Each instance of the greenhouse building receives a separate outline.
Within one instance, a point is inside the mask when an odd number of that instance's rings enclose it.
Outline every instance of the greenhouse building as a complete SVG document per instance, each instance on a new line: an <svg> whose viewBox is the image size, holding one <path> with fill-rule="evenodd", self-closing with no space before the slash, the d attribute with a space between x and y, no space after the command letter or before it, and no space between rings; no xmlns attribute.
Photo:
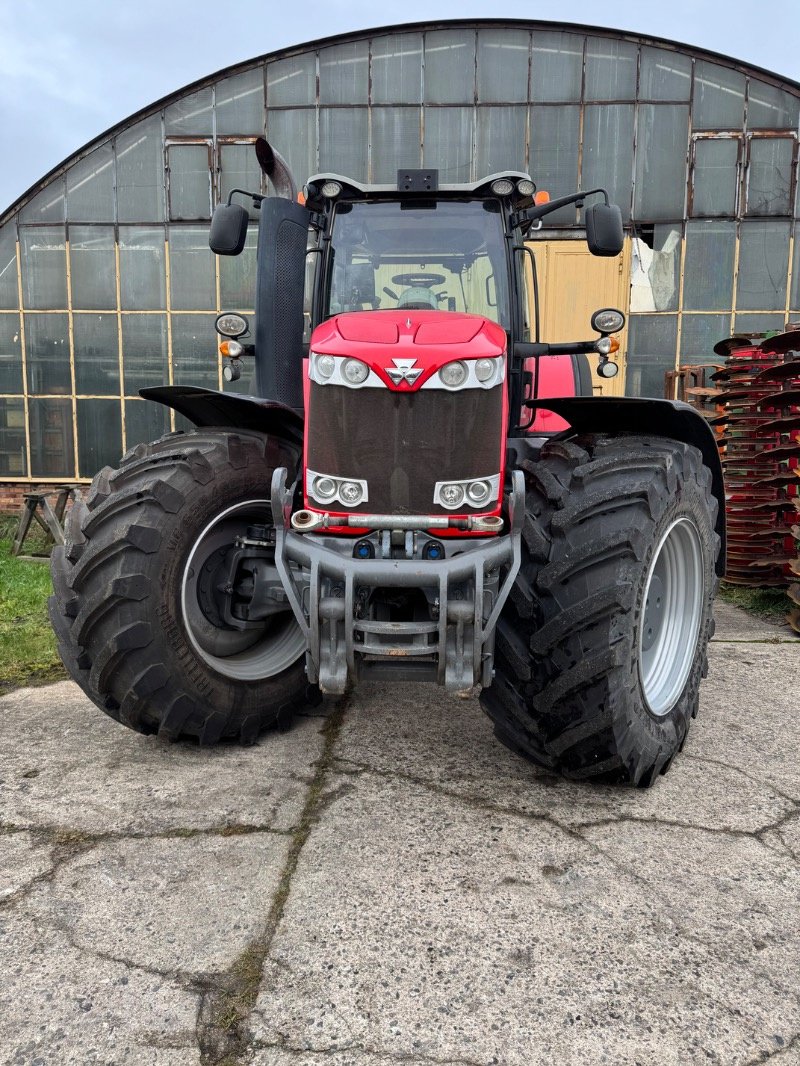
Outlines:
<svg viewBox="0 0 800 1066"><path fill-rule="evenodd" d="M621 256L604 261L588 255L579 211L570 206L550 216L535 236L544 341L590 338L589 315L598 306L619 306L628 316L616 389L632 395L662 396L665 372L686 363L713 362L712 345L731 334L779 330L800 314L800 201L797 186L800 85L737 61L685 45L612 30L539 22L481 20L396 26L355 33L267 54L204 78L117 124L49 173L0 215L0 477L7 501L32 485L81 482L136 443L169 429L170 411L137 397L142 386L182 383L246 391L246 381L223 383L212 321L221 310L253 310L256 226L240 258L217 258L207 247L210 212L234 187L267 192L252 144L263 133L287 159L300 184L314 172L333 172L372 182L395 182L398 167L438 167L441 182L467 182L499 170L526 170L552 197L603 186L622 210L627 235Z"/></svg>

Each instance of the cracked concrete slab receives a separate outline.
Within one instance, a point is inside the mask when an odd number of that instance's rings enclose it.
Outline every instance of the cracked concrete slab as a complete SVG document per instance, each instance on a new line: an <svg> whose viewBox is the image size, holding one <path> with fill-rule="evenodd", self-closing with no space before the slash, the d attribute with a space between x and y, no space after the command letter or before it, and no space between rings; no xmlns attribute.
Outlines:
<svg viewBox="0 0 800 1066"><path fill-rule="evenodd" d="M702 691L701 714L691 727L684 752L654 789L641 791L566 781L539 769L509 751L496 740L476 698L458 698L435 690L422 702L417 686L362 685L352 696L337 755L341 770L365 768L400 774L504 810L546 816L566 825L578 825L623 815L644 820L663 819L701 827L723 827L751 833L769 826L795 808L794 791L784 796L780 774L752 759L728 766L722 753L720 733L738 728L739 716L728 713L733 701L761 701L763 690L744 683L740 670L730 677L728 663L749 655L752 647L767 676L759 679L769 692L775 685L768 678L781 677L787 660L796 660L800 677L800 642L796 648L754 645L722 645L711 648L711 673ZM771 712L784 743L784 761L793 763L795 746L786 744L787 717L779 724L776 720L788 713L789 691L782 709ZM713 766L701 760L705 753L719 761ZM698 737L702 728L708 744ZM782 742L775 737L773 747L778 748ZM713 732L706 719L713 718Z"/></svg>
<svg viewBox="0 0 800 1066"><path fill-rule="evenodd" d="M714 615L717 625L717 630L712 640L716 642L745 641L773 641L800 642L787 623L773 621L750 614L717 597L714 606Z"/></svg>
<svg viewBox="0 0 800 1066"><path fill-rule="evenodd" d="M186 839L119 840L100 844L63 863L50 883L38 885L24 900L24 911L41 926L60 931L79 950L168 975L198 975L226 970L265 926L264 904L276 892L291 842L285 835L261 834L236 837L199 836Z"/></svg>
<svg viewBox="0 0 800 1066"><path fill-rule="evenodd" d="M248 824L288 830L295 825L303 806L311 768L321 751L320 720L301 718L290 732L266 734L257 746L245 749L231 744L205 750L189 745L167 745L153 737L143 737L119 725L94 707L74 684L65 682L43 688L24 689L0 699L0 748L4 752L0 776L0 821L26 827L37 825L64 826L93 833L129 833Z"/></svg>
<svg viewBox="0 0 800 1066"><path fill-rule="evenodd" d="M82 1066L89 1064L124 1066L199 1066L200 1060L195 1039L195 1023L199 996L166 978L82 952L51 927L4 911L0 916L0 1011L2 1022L0 1061L11 1066Z"/></svg>
<svg viewBox="0 0 800 1066"><path fill-rule="evenodd" d="M52 863L50 847L41 843L30 833L0 833L0 903L14 897L51 869Z"/></svg>
<svg viewBox="0 0 800 1066"><path fill-rule="evenodd" d="M156 1066L385 1066L596 1065L800 1062L800 936L794 926L800 894L800 776L793 683L800 674L800 641L775 643L776 628L723 604L711 654L711 672L683 754L649 792L567 783L535 769L497 743L476 699L450 698L434 687L363 686L332 715L300 720L288 734L267 734L255 748L201 749L139 737L103 716L70 683L22 691L0 700L0 1063L152 1064Z"/></svg>
<svg viewBox="0 0 800 1066"><path fill-rule="evenodd" d="M697 926L718 921L711 904L701 912L667 840L661 854L665 880L676 877L669 892L651 885L638 871L638 836L623 854L610 854L589 837L545 821L484 810L404 780L364 773L326 811L303 851L281 925L273 942L252 1024L256 1042L281 1043L299 1051L357 1048L376 1054L522 1066L605 1061L617 1063L715 1061L738 1064L773 1047L773 1034L787 1040L800 1026L800 996L776 982L781 963L750 956L713 934L684 936L685 912L694 908ZM770 929L791 934L795 913L783 905L788 888L778 895ZM757 874L765 879L762 901L785 873L783 867ZM752 917L753 930L767 936L763 920ZM739 925L756 902L747 898Z"/></svg>

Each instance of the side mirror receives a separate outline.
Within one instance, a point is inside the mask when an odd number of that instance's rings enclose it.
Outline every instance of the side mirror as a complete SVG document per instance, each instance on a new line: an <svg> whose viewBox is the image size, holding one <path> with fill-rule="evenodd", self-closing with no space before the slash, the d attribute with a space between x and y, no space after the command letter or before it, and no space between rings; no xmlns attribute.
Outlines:
<svg viewBox="0 0 800 1066"><path fill-rule="evenodd" d="M587 243L590 251L593 255L605 257L617 256L622 250L624 242L624 235L620 208L616 205L600 203L587 206L584 211L584 217L587 234Z"/></svg>
<svg viewBox="0 0 800 1066"><path fill-rule="evenodd" d="M237 204L220 204L214 209L209 234L209 245L212 251L219 255L236 256L242 252L245 244L249 219L248 212L245 208Z"/></svg>

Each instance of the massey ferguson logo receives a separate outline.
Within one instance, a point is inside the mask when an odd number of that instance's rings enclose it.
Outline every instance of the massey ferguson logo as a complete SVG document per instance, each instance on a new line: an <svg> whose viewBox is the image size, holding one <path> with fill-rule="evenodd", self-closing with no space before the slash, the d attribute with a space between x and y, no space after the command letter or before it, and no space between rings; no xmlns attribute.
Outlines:
<svg viewBox="0 0 800 1066"><path fill-rule="evenodd" d="M395 385L399 385L402 381L406 381L410 385L415 382L422 372L422 368L415 368L416 359L410 358L393 358L394 367L383 368Z"/></svg>

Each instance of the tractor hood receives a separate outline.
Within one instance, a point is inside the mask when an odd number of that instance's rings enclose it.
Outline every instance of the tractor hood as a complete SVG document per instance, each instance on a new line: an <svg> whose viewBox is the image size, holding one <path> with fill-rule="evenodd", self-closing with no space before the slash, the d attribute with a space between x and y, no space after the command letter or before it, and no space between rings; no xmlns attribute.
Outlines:
<svg viewBox="0 0 800 1066"><path fill-rule="evenodd" d="M415 391L423 387L443 365L458 360L496 359L506 352L506 333L499 325L479 315L445 311L387 310L342 313L319 325L312 335L310 348L313 354L357 359L366 364L385 386L396 391Z"/></svg>

